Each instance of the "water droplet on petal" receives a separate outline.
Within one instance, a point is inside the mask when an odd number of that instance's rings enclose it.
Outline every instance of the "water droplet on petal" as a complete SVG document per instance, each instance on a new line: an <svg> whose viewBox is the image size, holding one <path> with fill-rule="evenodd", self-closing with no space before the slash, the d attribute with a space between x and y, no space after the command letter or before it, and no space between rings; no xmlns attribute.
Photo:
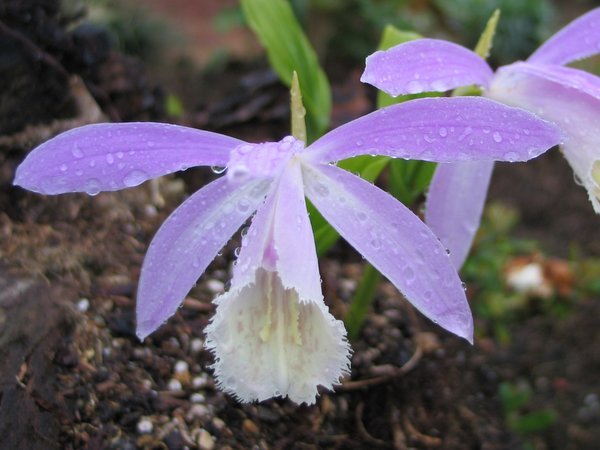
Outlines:
<svg viewBox="0 0 600 450"><path fill-rule="evenodd" d="M410 284L414 281L415 277L415 273L411 266L405 266L403 270L403 275L405 278L407 283Z"/></svg>
<svg viewBox="0 0 600 450"><path fill-rule="evenodd" d="M518 154L515 152L508 152L504 154L504 158L506 161L513 162L517 160L518 158Z"/></svg>
<svg viewBox="0 0 600 450"><path fill-rule="evenodd" d="M113 164L114 162L114 157L111 152L106 155L106 160L109 165Z"/></svg>
<svg viewBox="0 0 600 450"><path fill-rule="evenodd" d="M494 132L493 135L493 140L497 143L503 142L502 141L502 137L500 133L498 132Z"/></svg>
<svg viewBox="0 0 600 450"><path fill-rule="evenodd" d="M355 214L356 218L360 221L358 222L365 222L367 219L367 215L362 211L357 211Z"/></svg>
<svg viewBox="0 0 600 450"><path fill-rule="evenodd" d="M447 134L447 129L443 127L442 126L439 130L439 135L442 137L446 137L448 133Z"/></svg>
<svg viewBox="0 0 600 450"><path fill-rule="evenodd" d="M60 167L60 169L62 172L66 172L68 168L66 164L62 164Z"/></svg>
<svg viewBox="0 0 600 450"><path fill-rule="evenodd" d="M250 203L247 199L243 198L238 201L237 206L238 211L243 212L241 213L247 212L250 208Z"/></svg>
<svg viewBox="0 0 600 450"><path fill-rule="evenodd" d="M220 174L224 173L227 169L227 167L225 166L212 166L211 168L212 172L216 174Z"/></svg>
<svg viewBox="0 0 600 450"><path fill-rule="evenodd" d="M78 145L74 145L74 146L72 149L72 155L76 158L81 159L79 158L83 158L84 155L82 151L79 147Z"/></svg>
<svg viewBox="0 0 600 450"><path fill-rule="evenodd" d="M138 170L134 170L129 173L123 178L123 184L127 187L133 187L139 185L150 177L145 172Z"/></svg>
<svg viewBox="0 0 600 450"><path fill-rule="evenodd" d="M85 182L84 189L87 194L93 196L97 195L101 190L101 184L99 180L94 178L91 178Z"/></svg>
<svg viewBox="0 0 600 450"><path fill-rule="evenodd" d="M314 186L316 187L314 189L316 194L320 196L321 197L325 197L329 195L329 189L324 185L320 183Z"/></svg>

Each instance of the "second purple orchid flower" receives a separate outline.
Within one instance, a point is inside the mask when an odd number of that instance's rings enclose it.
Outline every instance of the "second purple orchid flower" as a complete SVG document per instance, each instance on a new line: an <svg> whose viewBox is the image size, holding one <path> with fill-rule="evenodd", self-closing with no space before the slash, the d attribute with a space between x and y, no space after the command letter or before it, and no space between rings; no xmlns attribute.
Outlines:
<svg viewBox="0 0 600 450"><path fill-rule="evenodd" d="M227 241L256 212L242 243L229 291L216 298L217 311L206 331L208 346L215 355L214 370L219 386L242 401L262 400L276 396L288 397L296 403L314 403L318 384L330 389L349 369L350 352L343 325L329 313L322 296L315 245L305 203L305 194L339 233L395 285L418 310L444 328L472 342L473 321L461 282L443 244L417 216L386 192L330 163L357 155L368 154L435 161L441 163L502 160L523 161L533 158L559 142L560 134L554 126L529 113L482 98L426 98L382 109L331 131L308 147L291 136L277 142L253 144L210 132L160 123L91 124L62 134L34 149L17 169L15 184L42 194L113 191L137 185L146 180L193 166L227 166L227 174L197 191L172 213L153 238L144 261L137 294L137 334L142 340L175 313L194 284ZM500 140L493 138L498 134L515 138Z"/></svg>
<svg viewBox="0 0 600 450"><path fill-rule="evenodd" d="M578 69L563 66L568 63L600 53L600 8L596 8L572 22L547 41L525 62L519 62L499 68L495 73L480 56L465 48L449 42L432 39L421 39L401 44L389 50L377 52L367 58L367 67L361 79L392 95L408 94L430 91L445 91L475 83L483 88L483 95L509 105L520 107L556 124L563 132L565 139L561 146L578 179L585 188L595 211L600 213L600 78ZM426 206L426 222L450 250L454 264L458 269L463 265L478 227L493 169L493 161L438 165L431 184ZM522 127L504 133L485 130L496 142L516 142L530 131Z"/></svg>

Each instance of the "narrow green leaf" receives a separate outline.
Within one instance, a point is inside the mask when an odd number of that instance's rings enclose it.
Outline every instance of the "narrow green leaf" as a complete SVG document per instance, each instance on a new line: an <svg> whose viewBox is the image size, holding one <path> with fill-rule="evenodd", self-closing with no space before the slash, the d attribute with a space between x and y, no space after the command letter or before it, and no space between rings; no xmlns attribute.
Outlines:
<svg viewBox="0 0 600 450"><path fill-rule="evenodd" d="M302 99L302 95L299 83L297 72L293 70L293 75L290 94L291 100L291 108L290 108L292 136L297 139L306 142L307 139L305 119L306 111L303 105Z"/></svg>
<svg viewBox="0 0 600 450"><path fill-rule="evenodd" d="M478 42L475 48L475 52L484 59L488 58L492 47L493 41L497 26L500 16L500 10L496 9L488 21L484 30L478 41Z"/></svg>
<svg viewBox="0 0 600 450"><path fill-rule="evenodd" d="M331 93L329 83L324 72L320 67L316 54L300 26L289 4L284 0L241 0L242 9L249 25L257 35L261 43L265 47L270 64L284 84L291 86L293 70L297 71L304 102L307 112L307 131L309 143L322 135L328 127L331 110Z"/></svg>

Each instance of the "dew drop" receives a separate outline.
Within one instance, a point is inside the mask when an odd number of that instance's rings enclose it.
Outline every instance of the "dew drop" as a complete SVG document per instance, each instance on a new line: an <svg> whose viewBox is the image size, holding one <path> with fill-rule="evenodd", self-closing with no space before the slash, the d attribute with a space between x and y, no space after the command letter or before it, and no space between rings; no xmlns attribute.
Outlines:
<svg viewBox="0 0 600 450"><path fill-rule="evenodd" d="M227 167L225 166L212 166L211 168L212 172L216 174L220 174L224 173L227 169Z"/></svg>
<svg viewBox="0 0 600 450"><path fill-rule="evenodd" d="M493 140L497 143L503 142L502 141L502 137L500 133L498 132L494 132L493 135Z"/></svg>
<svg viewBox="0 0 600 450"><path fill-rule="evenodd" d="M365 222L367 219L367 215L362 211L357 211L355 214L356 218L360 221L358 222Z"/></svg>
<svg viewBox="0 0 600 450"><path fill-rule="evenodd" d="M359 139L359 140L356 141L356 146L358 146L359 147L363 145L363 141Z"/></svg>
<svg viewBox="0 0 600 450"><path fill-rule="evenodd" d="M517 160L518 158L518 154L515 152L508 152L504 154L504 158L506 161L513 162Z"/></svg>
<svg viewBox="0 0 600 450"><path fill-rule="evenodd" d="M106 155L106 162L110 165L114 163L114 157L111 152Z"/></svg>
<svg viewBox="0 0 600 450"><path fill-rule="evenodd" d="M116 155L118 159L122 159L124 157L124 153L122 152L117 152Z"/></svg>
<svg viewBox="0 0 600 450"><path fill-rule="evenodd" d="M94 178L91 178L85 182L84 189L87 194L93 196L97 195L101 190L101 184L99 180Z"/></svg>
<svg viewBox="0 0 600 450"><path fill-rule="evenodd" d="M423 91L423 84L418 81L414 80L410 82L409 82L406 87L406 91L410 94L415 94Z"/></svg>
<svg viewBox="0 0 600 450"><path fill-rule="evenodd" d="M243 198L238 201L237 206L238 211L243 213L248 211L250 208L250 203L247 199Z"/></svg>
<svg viewBox="0 0 600 450"><path fill-rule="evenodd" d="M403 274L406 280L409 284L413 282L415 278L415 273L411 266L405 266L403 270Z"/></svg>
<svg viewBox="0 0 600 450"><path fill-rule="evenodd" d="M150 177L144 172L139 170L134 170L129 173L123 178L123 184L127 187L132 187L136 186L140 184Z"/></svg>
<svg viewBox="0 0 600 450"><path fill-rule="evenodd" d="M84 155L82 151L79 147L78 145L75 145L72 150L72 155L76 158L81 159L79 158L83 158Z"/></svg>
<svg viewBox="0 0 600 450"><path fill-rule="evenodd" d="M325 197L329 195L329 189L324 185L320 183L318 183L315 187L314 189L316 194L320 196L321 197Z"/></svg>
<svg viewBox="0 0 600 450"><path fill-rule="evenodd" d="M66 164L62 164L60 167L60 169L62 172L66 172L68 168Z"/></svg>
<svg viewBox="0 0 600 450"><path fill-rule="evenodd" d="M442 137L446 137L448 133L446 128L442 127L439 130L439 135Z"/></svg>

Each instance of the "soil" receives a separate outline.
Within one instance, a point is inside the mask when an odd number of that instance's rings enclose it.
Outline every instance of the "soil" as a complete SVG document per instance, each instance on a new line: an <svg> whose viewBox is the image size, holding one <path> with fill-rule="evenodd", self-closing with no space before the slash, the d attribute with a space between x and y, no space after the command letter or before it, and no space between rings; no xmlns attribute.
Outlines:
<svg viewBox="0 0 600 450"><path fill-rule="evenodd" d="M108 117L114 120L167 120L162 105L163 89L153 85L141 62L103 46L102 32L96 31L69 31L54 2L6 2L0 8L0 44L13 52L1 56L9 83L0 98L0 449L276 449L345 448L442 449L518 449L530 444L539 449L594 449L600 440L600 385L600 334L595 319L600 313L598 298L584 298L565 320L537 313L514 324L512 344L504 347L489 338L479 338L473 346L440 330L420 316L388 282L382 282L363 330L353 343L352 373L333 393L323 391L315 406L298 406L280 398L256 404L241 404L216 389L211 373L212 356L203 347L203 331L213 311L212 299L225 289L239 236L234 238L206 271L175 316L142 343L134 335L135 290L144 253L156 229L182 199L216 175L199 168L161 179L158 192L147 186L92 197L77 194L45 197L11 186L15 168L33 146L64 129ZM572 241L593 256L600 253L599 241L593 239L598 220L558 150L530 164L498 166L490 196L516 205L523 219L516 233L539 240L551 254L566 255ZM287 133L287 93L263 64L233 62L222 75L224 82L183 117L182 122L249 140L277 139ZM324 293L332 312L341 317L361 275L362 263L342 241L321 263ZM556 423L533 435L518 434L509 425L499 397L499 384L505 382L531 384L534 394L528 409L550 408L559 414ZM334 123L342 123L369 110L372 94L358 81L359 67L334 86Z"/></svg>

